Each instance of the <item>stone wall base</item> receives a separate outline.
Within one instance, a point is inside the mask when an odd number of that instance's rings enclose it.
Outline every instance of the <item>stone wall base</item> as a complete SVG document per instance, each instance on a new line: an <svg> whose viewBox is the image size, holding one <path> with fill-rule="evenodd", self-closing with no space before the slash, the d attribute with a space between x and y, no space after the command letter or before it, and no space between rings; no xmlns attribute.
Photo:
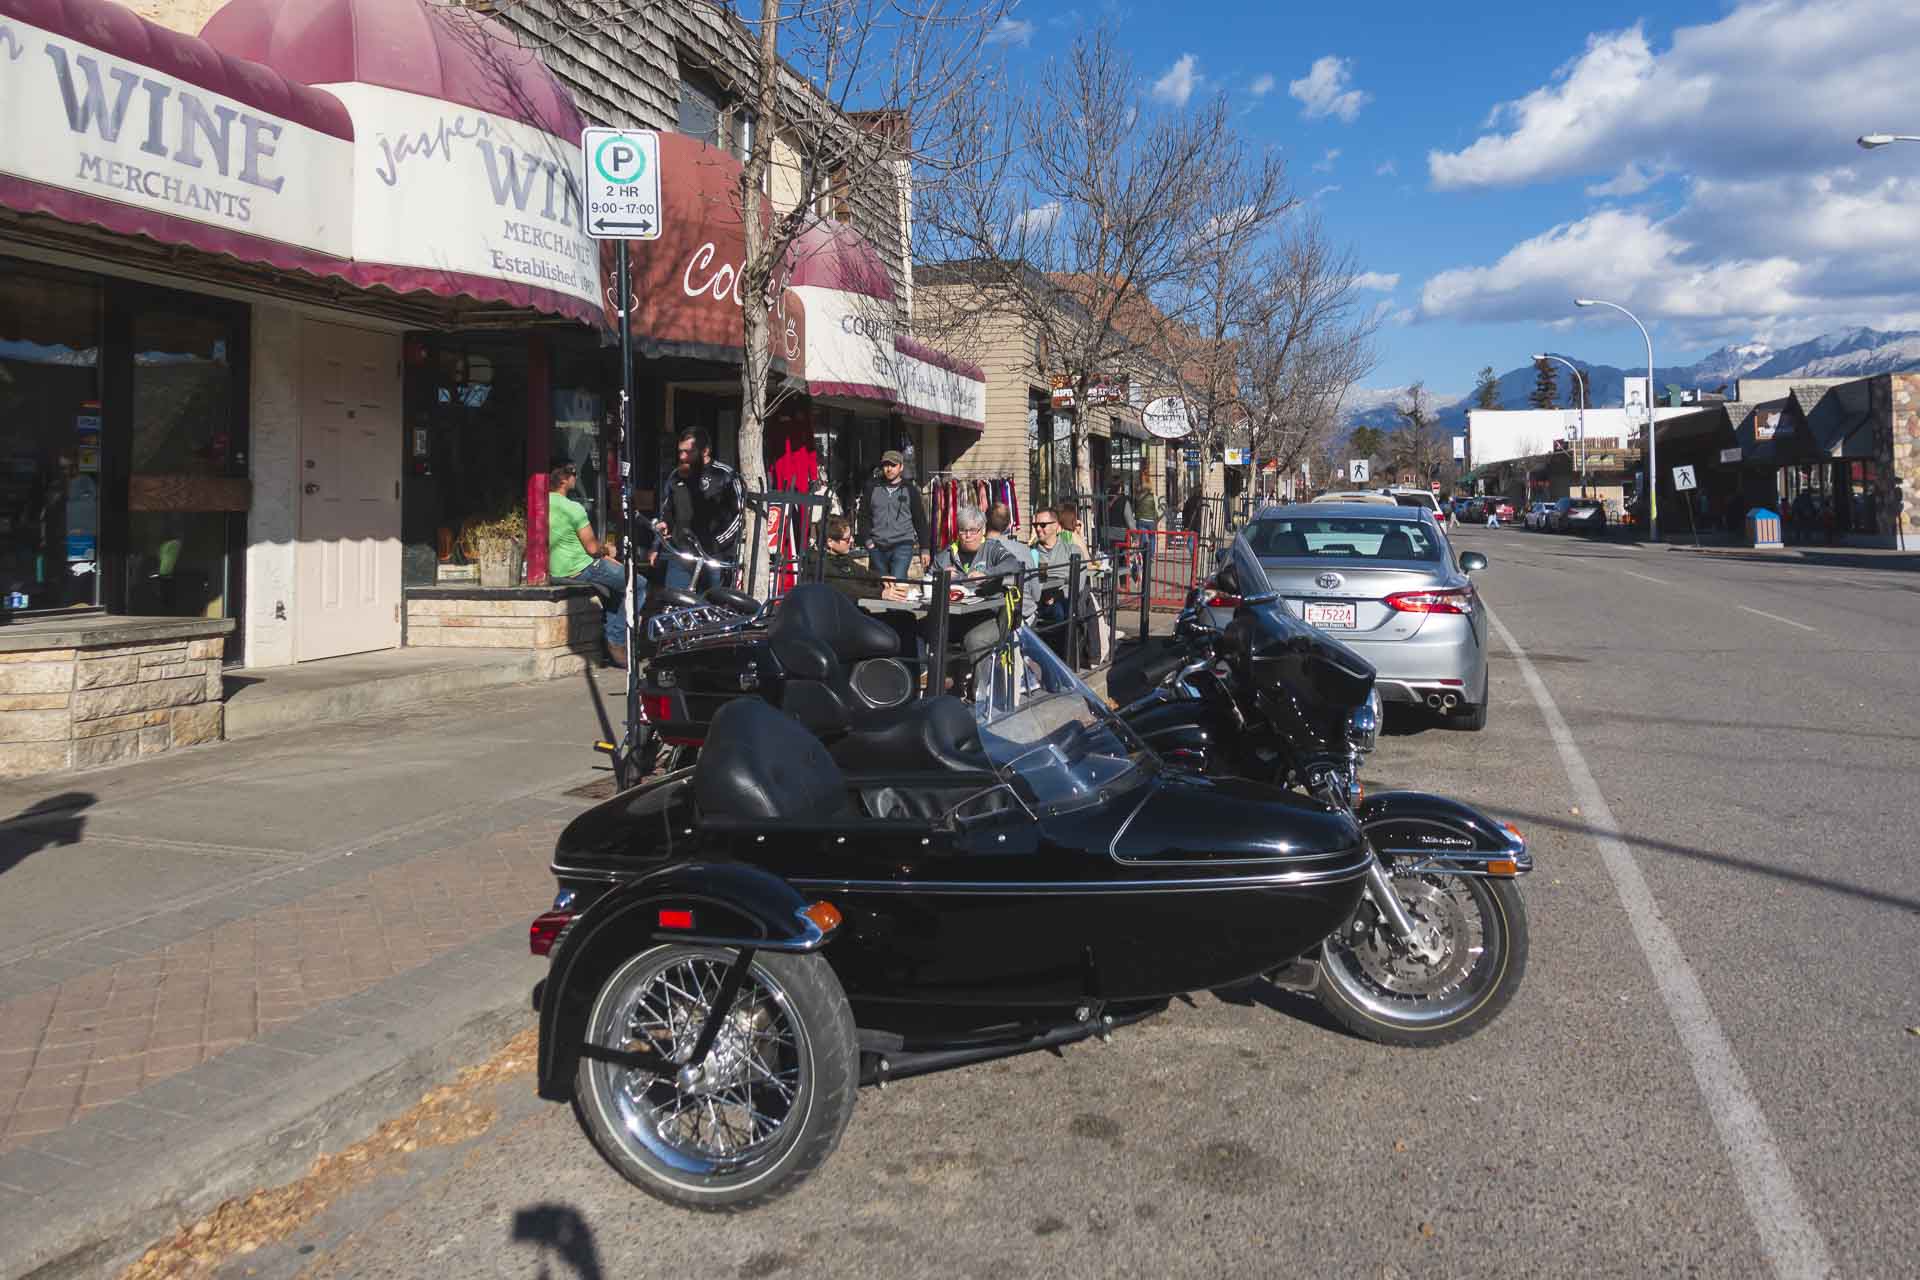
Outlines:
<svg viewBox="0 0 1920 1280"><path fill-rule="evenodd" d="M407 591L406 644L410 647L445 647L523 649L552 654L555 662L573 659L572 671L582 670L587 659L599 651L603 625L603 612L595 597L585 592L552 587L508 589L496 593L464 588L417 588Z"/></svg>
<svg viewBox="0 0 1920 1280"><path fill-rule="evenodd" d="M161 754L174 748L219 740L223 735L222 638L217 634L200 638L134 639L79 644L69 647L0 651L0 777L10 778L111 764Z"/></svg>

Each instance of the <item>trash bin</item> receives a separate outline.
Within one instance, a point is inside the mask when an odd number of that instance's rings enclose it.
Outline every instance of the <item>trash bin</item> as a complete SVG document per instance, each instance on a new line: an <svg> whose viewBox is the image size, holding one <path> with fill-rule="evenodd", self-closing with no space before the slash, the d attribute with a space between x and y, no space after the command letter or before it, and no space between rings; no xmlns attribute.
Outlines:
<svg viewBox="0 0 1920 1280"><path fill-rule="evenodd" d="M1778 513L1768 509L1757 507L1748 511L1745 518L1747 543L1756 548L1778 548L1782 546L1780 517Z"/></svg>

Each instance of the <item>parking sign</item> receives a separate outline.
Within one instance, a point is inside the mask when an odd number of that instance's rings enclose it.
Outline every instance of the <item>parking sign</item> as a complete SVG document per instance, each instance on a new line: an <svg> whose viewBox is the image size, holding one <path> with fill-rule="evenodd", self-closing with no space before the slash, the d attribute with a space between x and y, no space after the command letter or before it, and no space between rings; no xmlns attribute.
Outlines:
<svg viewBox="0 0 1920 1280"><path fill-rule="evenodd" d="M582 157L585 176L586 228L591 238L657 240L661 233L661 183L658 136L654 131L587 127L582 134Z"/></svg>

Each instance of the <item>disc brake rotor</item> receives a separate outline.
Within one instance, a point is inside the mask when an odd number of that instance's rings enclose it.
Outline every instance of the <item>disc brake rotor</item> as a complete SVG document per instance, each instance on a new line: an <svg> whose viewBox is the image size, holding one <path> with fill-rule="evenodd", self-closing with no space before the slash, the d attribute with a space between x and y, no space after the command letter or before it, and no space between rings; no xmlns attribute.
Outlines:
<svg viewBox="0 0 1920 1280"><path fill-rule="evenodd" d="M1347 940L1347 947L1365 978L1387 993L1412 998L1429 998L1446 993L1462 983L1484 949L1483 925L1473 899L1456 877L1392 878L1392 886L1415 926L1413 937L1403 943L1380 918L1377 908L1369 908L1371 927Z"/></svg>

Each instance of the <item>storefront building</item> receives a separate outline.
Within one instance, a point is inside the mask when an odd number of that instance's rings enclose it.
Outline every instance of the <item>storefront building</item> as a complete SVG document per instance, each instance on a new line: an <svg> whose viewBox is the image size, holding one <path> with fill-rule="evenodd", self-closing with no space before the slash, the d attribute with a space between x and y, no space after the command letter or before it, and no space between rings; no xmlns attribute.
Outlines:
<svg viewBox="0 0 1920 1280"><path fill-rule="evenodd" d="M532 333L551 325L593 345L602 320L597 248L568 231L566 168L579 119L536 62L489 45L490 31L470 16L413 3L372 6L390 25L302 20L286 38L279 20L299 6L241 0L215 15L200 39L165 29L103 0L0 0L0 113L46 126L0 133L0 432L9 458L0 545L8 644L18 654L4 694L34 700L33 721L0 728L0 770L101 763L219 734L220 663L276 665L400 643L407 333L476 327Z"/></svg>
<svg viewBox="0 0 1920 1280"><path fill-rule="evenodd" d="M1803 492L1812 502L1818 527L1806 532L1859 546L1912 547L1911 493L1920 469L1920 374L1883 374L1857 379L1742 379L1734 399L1661 424L1662 503L1668 503L1672 466L1693 466L1697 484L1691 499L1697 514L1718 525L1732 508L1765 507L1785 516Z"/></svg>

